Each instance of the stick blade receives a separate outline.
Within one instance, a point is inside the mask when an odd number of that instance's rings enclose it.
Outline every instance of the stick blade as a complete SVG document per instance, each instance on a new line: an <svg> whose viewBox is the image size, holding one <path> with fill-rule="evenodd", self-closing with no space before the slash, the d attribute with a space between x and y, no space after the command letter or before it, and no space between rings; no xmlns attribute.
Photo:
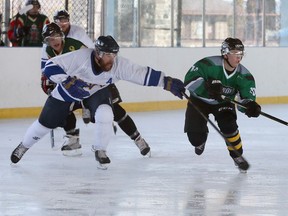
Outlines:
<svg viewBox="0 0 288 216"><path fill-rule="evenodd" d="M33 7L33 5L28 5L20 9L18 13L21 15L26 13L28 11L32 9Z"/></svg>

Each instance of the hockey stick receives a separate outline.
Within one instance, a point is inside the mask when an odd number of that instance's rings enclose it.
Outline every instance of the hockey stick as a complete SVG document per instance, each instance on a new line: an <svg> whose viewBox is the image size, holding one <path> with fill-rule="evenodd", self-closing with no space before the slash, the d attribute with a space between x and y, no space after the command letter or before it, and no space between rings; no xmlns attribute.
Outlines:
<svg viewBox="0 0 288 216"><path fill-rule="evenodd" d="M192 102L188 95L184 92L182 92L183 95L193 107L206 121L210 123L210 124L218 133L224 140L227 144L230 148L231 147L236 155L241 158L247 163L247 167L243 168L243 170L248 170L250 165L249 164L247 160L239 153L235 147L235 146L232 145L223 134L211 120L203 114L201 110Z"/></svg>
<svg viewBox="0 0 288 216"><path fill-rule="evenodd" d="M55 147L55 141L54 136L54 132L53 128L50 132L51 148L54 149Z"/></svg>
<svg viewBox="0 0 288 216"><path fill-rule="evenodd" d="M50 136L51 148L54 149L55 147L55 142L54 135L54 131L52 128L50 132ZM47 92L48 96L50 96L52 90L50 89L48 89Z"/></svg>
<svg viewBox="0 0 288 216"><path fill-rule="evenodd" d="M261 111L260 114L266 117L267 118L268 118L277 122L285 125L288 126L288 122L285 121L273 116ZM243 104L235 100L231 99L228 97L226 97L222 95L222 98L227 101L229 101L237 105L238 105L243 108L247 109L247 107Z"/></svg>
<svg viewBox="0 0 288 216"><path fill-rule="evenodd" d="M33 8L33 5L29 4L31 5L28 5L20 9L18 12L19 15L22 15L26 13Z"/></svg>

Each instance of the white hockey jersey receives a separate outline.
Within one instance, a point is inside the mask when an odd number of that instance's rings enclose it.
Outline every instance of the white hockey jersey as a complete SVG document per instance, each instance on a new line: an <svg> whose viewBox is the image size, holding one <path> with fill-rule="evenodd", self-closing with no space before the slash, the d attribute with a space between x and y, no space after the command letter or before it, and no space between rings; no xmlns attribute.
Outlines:
<svg viewBox="0 0 288 216"><path fill-rule="evenodd" d="M93 48L95 47L93 42L86 33L84 29L81 27L76 25L70 24L70 29L67 35L66 34L66 38L72 38L82 42L87 48Z"/></svg>
<svg viewBox="0 0 288 216"><path fill-rule="evenodd" d="M83 87L91 95L112 83L114 83L120 80L125 80L137 84L145 86L159 86L164 87L164 78L165 74L161 71L157 71L149 67L136 64L125 58L118 56L115 57L111 71L97 71L97 67L94 58L94 49L81 49L79 50L54 57L47 61L44 70L46 77L53 82L57 83L57 87L53 90L51 94L53 97L63 101L71 102L76 101L80 101L85 98L76 98L70 95L68 91L63 87L62 82L69 77L76 77L86 83L90 87Z"/></svg>
<svg viewBox="0 0 288 216"><path fill-rule="evenodd" d="M93 48L95 47L93 42L88 36L85 31L82 27L76 25L70 24L70 29L68 33L65 37L66 38L71 38L79 41L84 44L87 48ZM41 69L43 73L43 69L46 63L49 58L47 53L46 50L47 45L45 44L44 43L42 48L41 55Z"/></svg>

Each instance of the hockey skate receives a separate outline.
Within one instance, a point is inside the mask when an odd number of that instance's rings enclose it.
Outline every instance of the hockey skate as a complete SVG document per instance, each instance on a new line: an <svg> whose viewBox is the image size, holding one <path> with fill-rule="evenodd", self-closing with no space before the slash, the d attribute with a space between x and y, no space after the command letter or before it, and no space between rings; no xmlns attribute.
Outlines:
<svg viewBox="0 0 288 216"><path fill-rule="evenodd" d="M146 141L141 137L141 136L140 134L134 141L134 142L139 149L141 154L144 156L148 155L146 156L151 157L151 153L150 148Z"/></svg>
<svg viewBox="0 0 288 216"><path fill-rule="evenodd" d="M96 150L95 153L95 158L98 163L99 163L97 167L97 168L105 170L108 168L108 164L110 163L110 159L109 158L106 154L106 151L104 150ZM93 148L92 151L94 151Z"/></svg>
<svg viewBox="0 0 288 216"><path fill-rule="evenodd" d="M195 148L195 152L197 155L201 155L204 151L205 147L205 143L204 143L196 147Z"/></svg>
<svg viewBox="0 0 288 216"><path fill-rule="evenodd" d="M25 153L29 148L24 147L21 142L15 149L12 153L11 156L11 162L15 164L19 162Z"/></svg>
<svg viewBox="0 0 288 216"><path fill-rule="evenodd" d="M63 143L61 150L62 151L64 156L78 156L82 155L81 146L79 142L79 134L80 130L78 129L77 128L74 132L68 133L64 136L68 139Z"/></svg>
<svg viewBox="0 0 288 216"><path fill-rule="evenodd" d="M240 157L234 158L233 159L236 167L238 167L239 171L242 173L247 173L247 171L249 167L249 165L247 161L241 156Z"/></svg>

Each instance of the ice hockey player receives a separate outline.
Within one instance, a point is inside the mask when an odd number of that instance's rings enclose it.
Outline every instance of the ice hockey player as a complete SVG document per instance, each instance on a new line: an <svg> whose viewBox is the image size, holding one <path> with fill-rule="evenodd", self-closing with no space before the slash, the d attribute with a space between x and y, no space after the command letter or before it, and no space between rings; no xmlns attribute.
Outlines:
<svg viewBox="0 0 288 216"><path fill-rule="evenodd" d="M248 170L249 164L241 157L243 153L242 143L238 128L235 106L230 102L222 100L222 95L226 96L232 99L237 95L242 103L248 108L246 110L240 109L249 117L259 117L261 110L260 105L255 102L256 96L254 79L251 73L240 63L244 55L244 46L241 40L234 38L226 38L222 44L221 49L221 55L217 56L207 57L200 60L193 65L186 74L184 82L186 87L190 93L190 98L193 104L197 106L204 115L208 118L208 114L213 114L221 131L229 143L226 143L229 152L236 165L242 171ZM195 148L195 153L200 156L204 150L208 134L207 122L189 102L186 111L185 125L184 128L190 142ZM231 144L234 148L230 146Z"/></svg>
<svg viewBox="0 0 288 216"><path fill-rule="evenodd" d="M119 50L119 46L112 36L101 36L96 40L95 49L82 49L52 58L48 60L44 69L44 73L49 79L57 84L56 88L52 91L45 104L39 117L28 129L21 142L11 154L11 159L12 163L18 163L28 149L54 128L59 127L63 127L66 118L70 111L71 104L77 102L83 101L84 106L89 109L91 113L91 122L95 123L94 138L92 146L96 159L99 163L100 168L110 163L110 160L106 153L107 146L113 133L112 129L113 115L110 90L107 86L120 80L125 80L137 84L145 86L159 86L172 93L180 98L185 90L183 82L178 79L167 76L162 71L157 71L149 67L136 64L125 58L117 55Z"/></svg>
<svg viewBox="0 0 288 216"><path fill-rule="evenodd" d="M41 58L41 68L43 73L45 64L50 58L73 51L83 48L88 48L81 41L71 38L66 38L62 30L56 23L53 22L44 26L42 34L43 38L44 38L43 43ZM76 115L72 112L78 109L82 109L81 104L75 103L68 115L66 121L66 125L65 123L64 129L66 133L65 137L66 139L61 149L63 153L63 155L68 156L76 156L82 154L81 147L79 140L79 134L80 130L76 128ZM41 81L41 86L43 91L48 95L52 92L56 85L56 84L47 79L47 78L42 72Z"/></svg>
<svg viewBox="0 0 288 216"><path fill-rule="evenodd" d="M94 43L93 42L82 27L70 23L70 15L68 11L66 10L59 10L58 12L57 10L53 17L54 22L59 26L64 33L65 37L68 38L72 38L76 40L81 41L85 46L89 48L93 48L94 47Z"/></svg>
<svg viewBox="0 0 288 216"><path fill-rule="evenodd" d="M66 31L66 37L62 39L62 44L58 37L58 43L54 41L54 46L47 46L47 41L44 40L45 44L43 45L41 63L42 70L44 69L45 63L52 57L79 49L85 47L89 48L94 47L92 40L87 36L84 30L80 27L70 24L70 14L65 10L60 10L55 13L54 17L54 21L57 22L59 27L61 26L61 32L63 27ZM114 119L122 130L131 138L139 149L141 154L144 156L148 154L150 155L150 147L138 130L133 120L130 116L120 104L123 101L115 84L111 84L109 87L112 95L112 99ZM66 132L65 136L67 139L64 143L61 149L64 156L76 156L82 154L81 145L79 142L79 134L80 130L76 128L76 118L72 110L66 120L67 124L63 127ZM54 89L55 84L48 80L46 76L42 75L41 82L42 88L46 94ZM48 32L53 33L55 28L55 22L43 30L43 37L51 38ZM81 108L80 104L75 104L73 110Z"/></svg>

